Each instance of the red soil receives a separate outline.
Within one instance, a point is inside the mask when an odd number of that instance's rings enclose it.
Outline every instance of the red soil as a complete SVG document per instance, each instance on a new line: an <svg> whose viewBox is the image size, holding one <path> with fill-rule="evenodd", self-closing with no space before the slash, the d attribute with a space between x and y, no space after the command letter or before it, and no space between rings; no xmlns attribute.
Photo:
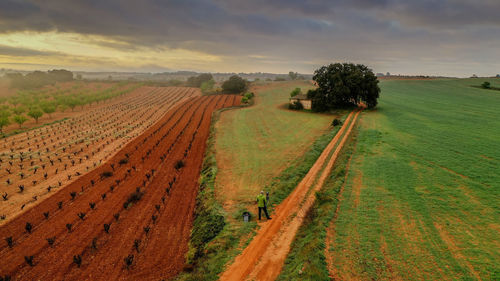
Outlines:
<svg viewBox="0 0 500 281"><path fill-rule="evenodd" d="M191 228L200 172L213 111L220 108L239 104L239 97L219 96L194 97L176 106L144 133L130 142L107 162L79 178L33 208L0 227L0 238L12 236L14 244L11 249L4 240L0 247L0 276L7 274L18 280L156 280L175 276L183 268ZM137 188L144 193L140 200L124 208L124 202ZM128 269L125 265L124 258L134 254L133 262ZM29 266L25 261L25 256L34 256L34 266ZM78 255L82 258L80 268L73 262L73 258ZM27 221L34 225L30 235L25 229ZM186 165L178 170L174 167L180 159ZM51 248L46 241L50 237L55 237L55 242ZM101 178L102 172L113 172L111 177ZM87 213L83 221L76 215L81 212ZM133 247L136 239L140 240L138 251ZM104 231L104 224L110 224L109 234ZM127 158L129 163L118 165L119 161ZM77 192L75 199L71 201L70 192ZM68 232L66 224L72 224L72 231ZM49 219L44 218L43 212L49 212ZM58 202L63 202L63 208L58 210ZM88 204L92 202L96 203L93 210ZM145 226L151 228L147 234L144 230ZM119 219L115 221L114 214L119 214ZM96 249L90 247L95 240ZM115 164L114 172L110 164Z"/></svg>
<svg viewBox="0 0 500 281"><path fill-rule="evenodd" d="M88 110L68 120L6 138L0 142L0 175L1 195L7 194L7 200L0 200L0 215L6 215L6 220L0 220L0 225L5 223L20 213L34 206L54 193L56 189L63 187L82 175L100 165L116 153L126 144L149 128L174 106L190 97L201 95L200 91L193 88L163 88L143 87L128 94L123 98L114 99L92 110ZM20 192L19 185L25 186L24 192Z"/></svg>
<svg viewBox="0 0 500 281"><path fill-rule="evenodd" d="M330 172L340 152L348 138L356 121L360 111L356 113L352 112L348 117L341 129L328 145L311 168L308 173L294 190L277 208L272 220L264 223L248 246L243 251L226 270L221 276L220 280L275 280L281 271L286 257L289 252L291 244L299 227L302 223L308 211L315 201L315 194L322 186Z"/></svg>

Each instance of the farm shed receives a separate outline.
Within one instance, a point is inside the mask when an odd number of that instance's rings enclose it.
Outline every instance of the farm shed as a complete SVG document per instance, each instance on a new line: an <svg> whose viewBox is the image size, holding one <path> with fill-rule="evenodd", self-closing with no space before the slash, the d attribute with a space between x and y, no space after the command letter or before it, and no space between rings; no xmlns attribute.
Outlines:
<svg viewBox="0 0 500 281"><path fill-rule="evenodd" d="M304 109L311 109L312 107L312 100L308 98L306 94L300 94L290 98L290 104L293 104L298 101L299 102L302 104Z"/></svg>

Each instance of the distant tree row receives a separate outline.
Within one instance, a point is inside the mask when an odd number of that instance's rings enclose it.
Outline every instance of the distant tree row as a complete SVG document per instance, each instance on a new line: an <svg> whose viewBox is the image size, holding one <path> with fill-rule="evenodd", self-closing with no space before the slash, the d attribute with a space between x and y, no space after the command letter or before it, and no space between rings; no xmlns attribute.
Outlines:
<svg viewBox="0 0 500 281"><path fill-rule="evenodd" d="M244 79L237 75L233 75L227 80L223 82L220 89L214 89L216 83L211 74L199 74L201 75L189 77L186 83L186 86L191 87L196 87L201 89L204 94L214 94L218 93L231 94L237 94L245 92L248 88L248 81Z"/></svg>
<svg viewBox="0 0 500 281"><path fill-rule="evenodd" d="M130 92L140 86L140 84L135 84L125 89L126 83L119 83L111 87L100 90L91 90L84 88L84 82L78 82L68 89L61 90L57 84L54 91L47 88L35 90L18 90L15 96L7 97L0 97L0 133L2 133L2 129L13 122L17 123L20 128L28 119L26 116L33 118L37 124L39 119L45 114L50 115L57 111L63 111L69 108L73 111L78 106L90 105L96 103Z"/></svg>
<svg viewBox="0 0 500 281"><path fill-rule="evenodd" d="M61 69L59 70L52 70L45 72L39 71L35 71L24 75L20 73L9 73L4 76L10 80L10 87L17 89L33 89L40 88L46 85L50 85L59 82L65 82L73 80L73 73L70 71Z"/></svg>

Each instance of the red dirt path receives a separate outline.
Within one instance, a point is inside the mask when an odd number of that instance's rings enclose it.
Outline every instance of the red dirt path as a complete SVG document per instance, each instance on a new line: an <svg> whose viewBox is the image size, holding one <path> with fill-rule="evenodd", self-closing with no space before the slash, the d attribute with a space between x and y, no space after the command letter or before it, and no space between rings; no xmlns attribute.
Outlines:
<svg viewBox="0 0 500 281"><path fill-rule="evenodd" d="M278 276L283 266L284 262L296 233L309 209L313 205L315 198L315 194L321 187L329 174L355 123L360 111L356 113L352 112L345 121L343 126L322 153L304 178L294 190L276 209L275 215L271 220L264 223L248 246L243 251L226 270L221 276L220 280L236 281L237 280L275 280Z"/></svg>
<svg viewBox="0 0 500 281"><path fill-rule="evenodd" d="M197 96L175 107L144 133L129 143L106 163L76 180L33 208L0 227L0 276L10 275L16 280L155 280L173 277L183 268L192 223L199 176L213 111L220 108L239 104L239 96ZM144 193L141 200L124 209L124 202L138 188ZM134 254L133 263L128 269L125 265L124 258ZM112 177L100 179L100 175L106 171L113 171ZM34 266L29 266L25 261L25 256L33 256ZM15 244L10 249L4 239L11 236ZM73 258L78 255L82 258L81 267L73 263ZM181 159L186 165L178 170L173 166ZM33 225L33 229L29 235L25 229L27 221ZM52 248L47 241L48 237L56 237ZM128 163L120 166L117 162L127 158L128 153ZM135 239L140 240L138 251L133 247ZM109 234L104 231L104 224L110 224ZM76 215L81 212L86 214L83 221ZM69 192L77 192L76 198L72 200ZM43 212L49 212L49 219L44 219ZM66 224L72 224L71 233L66 228ZM58 202L63 202L63 208L58 210ZM95 203L95 209L90 208L90 202ZM144 230L145 226L151 228L147 234ZM119 219L115 221L114 214L119 214ZM95 240L96 249L90 247ZM114 171L110 166L115 163Z"/></svg>

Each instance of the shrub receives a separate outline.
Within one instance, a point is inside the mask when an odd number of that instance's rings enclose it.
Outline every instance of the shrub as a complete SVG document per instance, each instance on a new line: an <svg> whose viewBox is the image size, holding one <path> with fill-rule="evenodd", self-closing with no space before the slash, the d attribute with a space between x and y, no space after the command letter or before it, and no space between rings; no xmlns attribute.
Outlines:
<svg viewBox="0 0 500 281"><path fill-rule="evenodd" d="M12 248L13 246L13 240L12 236L8 236L10 237L6 237L5 240L6 241L9 248Z"/></svg>
<svg viewBox="0 0 500 281"><path fill-rule="evenodd" d="M112 176L113 176L113 172L109 171L106 171L102 172L100 176L102 178L100 179L108 178Z"/></svg>
<svg viewBox="0 0 500 281"><path fill-rule="evenodd" d="M297 96L297 95L301 94L301 88L295 88L290 94L291 97Z"/></svg>
<svg viewBox="0 0 500 281"><path fill-rule="evenodd" d="M174 166L175 169L178 170L179 170L185 166L185 164L183 160L178 160Z"/></svg>
<svg viewBox="0 0 500 281"><path fill-rule="evenodd" d="M125 259L124 257L124 261L126 265L127 269L129 269L129 267L133 264L134 256L135 255L128 255Z"/></svg>
<svg viewBox="0 0 500 281"><path fill-rule="evenodd" d="M336 118L332 121L331 125L334 127L342 124L342 122L337 118Z"/></svg>
<svg viewBox="0 0 500 281"><path fill-rule="evenodd" d="M127 199L124 204L124 208L128 208L130 204L132 204L139 201L142 197L145 194L139 189L141 188L137 188L135 192L131 193Z"/></svg>
<svg viewBox="0 0 500 281"><path fill-rule="evenodd" d="M104 231L109 234L110 226L112 224L106 224L102 225L104 226Z"/></svg>
<svg viewBox="0 0 500 281"><path fill-rule="evenodd" d="M247 93L243 96L250 100L251 99L255 96L253 92L248 92L250 93Z"/></svg>
<svg viewBox="0 0 500 281"><path fill-rule="evenodd" d="M302 110L303 108L303 106L301 102L297 100L298 101L292 102L294 103L289 104L289 109L296 110Z"/></svg>
<svg viewBox="0 0 500 281"><path fill-rule="evenodd" d="M245 96L243 96L241 100L241 103L245 104L248 103L248 98Z"/></svg>
<svg viewBox="0 0 500 281"><path fill-rule="evenodd" d="M80 255L77 255L73 256L73 263L75 263L79 269L80 268L82 261L82 257Z"/></svg>
<svg viewBox="0 0 500 281"><path fill-rule="evenodd" d="M34 256L25 256L24 258L26 263L32 267L33 265L34 267L33 258L34 260Z"/></svg>
<svg viewBox="0 0 500 281"><path fill-rule="evenodd" d="M31 223L27 222L25 226L26 231L31 234L32 228L32 227Z"/></svg>
<svg viewBox="0 0 500 281"><path fill-rule="evenodd" d="M82 212L81 212L76 215L82 220L84 220L84 218L86 214Z"/></svg>
<svg viewBox="0 0 500 281"><path fill-rule="evenodd" d="M134 241L134 247L138 253L140 252L139 249L141 241L142 240L136 239Z"/></svg>
<svg viewBox="0 0 500 281"><path fill-rule="evenodd" d="M486 82L482 83L481 87L485 89L490 89L491 87L491 86L490 82L484 81Z"/></svg>
<svg viewBox="0 0 500 281"><path fill-rule="evenodd" d="M47 242L48 242L49 246L53 246L53 245L55 242L56 237L48 237L50 238L46 238Z"/></svg>

